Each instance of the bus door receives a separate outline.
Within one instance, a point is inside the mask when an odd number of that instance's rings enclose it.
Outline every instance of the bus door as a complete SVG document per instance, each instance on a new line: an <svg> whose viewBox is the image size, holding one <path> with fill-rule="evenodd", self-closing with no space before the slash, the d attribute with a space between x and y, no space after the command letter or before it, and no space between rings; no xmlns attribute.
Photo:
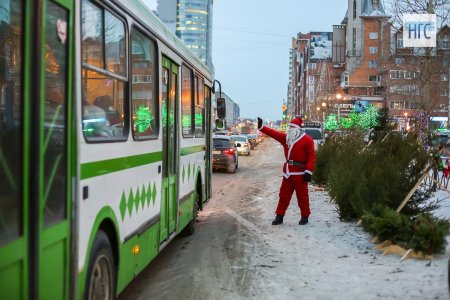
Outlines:
<svg viewBox="0 0 450 300"><path fill-rule="evenodd" d="M177 112L178 102L178 66L166 57L163 57L162 70L162 98L161 109L162 113L163 145L162 184L162 193L160 223L160 242L167 240L171 233L175 232L176 227L177 213L178 209L177 204L178 193L177 192L177 173L179 157L178 129L176 123L178 116Z"/></svg>
<svg viewBox="0 0 450 300"><path fill-rule="evenodd" d="M206 151L205 158L206 162L205 166L206 170L205 174L206 194L206 199L210 198L212 194L212 164L211 166L212 160L212 124L211 115L212 111L211 100L211 89L205 85L205 108L206 114L205 118L206 126L205 140L206 144Z"/></svg>
<svg viewBox="0 0 450 300"><path fill-rule="evenodd" d="M70 251L70 194L71 162L69 151L71 147L69 126L71 119L72 92L68 83L72 81L71 75L72 31L72 3L68 1L58 2L49 0L39 1L10 0L2 3L0 8L7 17L2 20L0 27L0 117L0 299L64 299L69 297Z"/></svg>

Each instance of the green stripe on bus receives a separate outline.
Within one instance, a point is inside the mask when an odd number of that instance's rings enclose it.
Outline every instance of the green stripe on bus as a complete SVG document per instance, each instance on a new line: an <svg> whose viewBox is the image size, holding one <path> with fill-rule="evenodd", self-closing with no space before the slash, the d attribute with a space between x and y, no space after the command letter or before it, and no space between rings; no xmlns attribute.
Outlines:
<svg viewBox="0 0 450 300"><path fill-rule="evenodd" d="M162 152L155 152L138 155L118 158L107 160L99 161L95 162L85 163L81 165L81 172L80 176L82 180L98 176L120 171L149 164L157 162L162 161Z"/></svg>
<svg viewBox="0 0 450 300"><path fill-rule="evenodd" d="M199 152L205 151L205 146L203 145L199 146L195 146L183 148L180 151L180 155L183 156Z"/></svg>

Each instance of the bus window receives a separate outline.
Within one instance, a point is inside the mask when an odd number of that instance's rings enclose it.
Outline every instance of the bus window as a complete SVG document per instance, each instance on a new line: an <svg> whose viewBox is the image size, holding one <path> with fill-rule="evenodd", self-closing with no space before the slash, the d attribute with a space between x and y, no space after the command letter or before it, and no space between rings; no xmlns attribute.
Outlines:
<svg viewBox="0 0 450 300"><path fill-rule="evenodd" d="M182 79L182 85L181 100L182 108L181 106L182 114L182 131L183 137L193 137L192 114L192 74L192 70L183 65L181 69Z"/></svg>
<svg viewBox="0 0 450 300"><path fill-rule="evenodd" d="M45 186L44 190L45 206L43 213L44 217L44 225L47 227L57 223L66 217L66 200L67 188L66 184L67 164L66 146L67 90L66 86L67 84L67 22L68 14L66 10L55 4L49 1L47 11L46 54L46 59L45 64L46 68L45 79L45 104L44 108L45 122L45 140L50 142L45 144L44 177Z"/></svg>
<svg viewBox="0 0 450 300"><path fill-rule="evenodd" d="M18 237L22 234L21 222L22 190L21 180L22 176L22 144L21 140L22 134L22 66L23 57L22 48L22 37L24 36L22 28L22 22L23 18L21 14L24 9L22 6L22 1L11 1L11 6L15 9L7 9L3 11L3 20L0 26L0 73L0 246L2 246Z"/></svg>
<svg viewBox="0 0 450 300"><path fill-rule="evenodd" d="M156 48L153 42L138 31L133 30L131 34L132 44L132 68L131 72L132 84L132 121L133 137L136 139L142 139L152 137L157 138L159 130L158 113L157 90L157 83L153 79L159 77L154 75L156 74L156 64L155 58Z"/></svg>
<svg viewBox="0 0 450 300"><path fill-rule="evenodd" d="M204 109L205 103L204 99L205 95L205 90L204 79L202 78L196 77L197 90L195 109L195 137L204 137L205 131L205 107Z"/></svg>
<svg viewBox="0 0 450 300"><path fill-rule="evenodd" d="M87 141L110 141L125 140L128 133L125 126L125 84L127 80L126 42L125 29L124 23L108 12L86 0L82 4L82 54L83 66L82 70L83 128L84 135ZM102 17L104 11L104 23Z"/></svg>

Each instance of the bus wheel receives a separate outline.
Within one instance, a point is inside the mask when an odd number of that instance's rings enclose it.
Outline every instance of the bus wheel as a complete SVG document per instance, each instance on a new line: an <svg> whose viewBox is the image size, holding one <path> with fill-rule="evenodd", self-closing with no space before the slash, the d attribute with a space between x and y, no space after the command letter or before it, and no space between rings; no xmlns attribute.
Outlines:
<svg viewBox="0 0 450 300"><path fill-rule="evenodd" d="M448 261L448 274L447 274L448 276L447 280L448 278L448 284L449 292L450 294L450 258Z"/></svg>
<svg viewBox="0 0 450 300"><path fill-rule="evenodd" d="M188 236L194 234L195 230L195 225L198 213L200 207L200 203L201 199L200 195L198 191L196 191L195 196L195 202L193 206L193 217L183 231L183 235Z"/></svg>
<svg viewBox="0 0 450 300"><path fill-rule="evenodd" d="M109 300L115 298L115 285L116 271L110 242L107 236L103 231L99 231L94 240L89 261L89 265L87 275L85 297L86 300L92 300L96 299Z"/></svg>

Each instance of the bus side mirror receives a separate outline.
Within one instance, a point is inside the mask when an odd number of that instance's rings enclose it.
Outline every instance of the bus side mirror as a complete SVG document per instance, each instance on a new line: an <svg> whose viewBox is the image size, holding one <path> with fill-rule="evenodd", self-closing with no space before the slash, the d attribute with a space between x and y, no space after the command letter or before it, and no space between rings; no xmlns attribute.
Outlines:
<svg viewBox="0 0 450 300"><path fill-rule="evenodd" d="M225 123L223 119L216 119L215 124L216 125L216 129L220 130L224 130L225 128Z"/></svg>
<svg viewBox="0 0 450 300"><path fill-rule="evenodd" d="M225 119L226 115L226 108L225 99L223 98L218 98L217 101L217 115L219 119Z"/></svg>

